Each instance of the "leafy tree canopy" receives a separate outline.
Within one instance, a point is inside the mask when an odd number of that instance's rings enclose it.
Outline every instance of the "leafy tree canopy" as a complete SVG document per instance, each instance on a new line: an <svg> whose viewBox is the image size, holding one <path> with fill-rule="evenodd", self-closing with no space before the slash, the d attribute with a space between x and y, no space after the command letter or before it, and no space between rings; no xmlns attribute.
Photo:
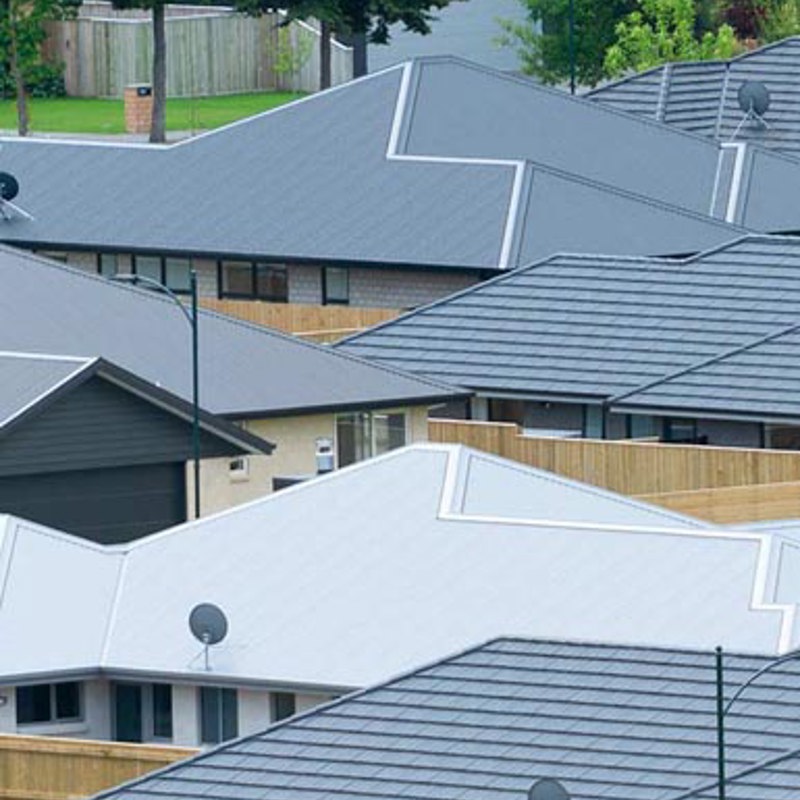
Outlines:
<svg viewBox="0 0 800 800"><path fill-rule="evenodd" d="M696 34L696 10L692 0L641 0L639 9L632 12L615 27L616 42L607 49L604 62L605 72L612 77L627 71L641 71L668 61L701 60L716 58L727 59L739 50L733 28L725 23L715 31L706 31L700 38Z"/></svg>
<svg viewBox="0 0 800 800"><path fill-rule="evenodd" d="M498 41L517 50L523 72L537 77L547 83L558 83L570 78L569 0L522 0L527 9L529 20L523 23L499 19L503 32ZM605 77L604 59L606 50L615 41L615 27L625 16L637 7L636 0L574 0L574 32L576 76L579 83L593 86Z"/></svg>

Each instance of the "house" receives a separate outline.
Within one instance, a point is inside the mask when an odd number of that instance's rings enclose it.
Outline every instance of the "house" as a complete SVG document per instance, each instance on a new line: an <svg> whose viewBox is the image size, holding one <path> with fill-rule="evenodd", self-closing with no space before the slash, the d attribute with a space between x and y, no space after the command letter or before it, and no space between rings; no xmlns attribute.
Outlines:
<svg viewBox="0 0 800 800"><path fill-rule="evenodd" d="M769 532L724 529L476 451L445 445L417 444L318 478L245 505L123 545L100 546L8 516L0 531L0 640L16 644L0 650L0 732L168 742L185 745L207 744L262 729L267 723L499 634L580 639L605 638L627 644L729 648L774 653L798 646L796 573L800 550L797 541ZM189 631L191 610L204 603L216 604L228 620L227 636L207 650ZM58 712L59 692L71 698L64 714ZM58 602L43 601L42 584ZM27 710L39 698L38 714Z"/></svg>
<svg viewBox="0 0 800 800"><path fill-rule="evenodd" d="M194 457L192 404L100 358L0 352L0 510L104 543L125 541L186 521L187 515L185 464ZM274 446L230 422L200 410L200 456L204 459L270 455Z"/></svg>
<svg viewBox="0 0 800 800"><path fill-rule="evenodd" d="M749 236L686 259L659 259L623 256L558 255L477 286L345 340L336 348L383 365L469 388L477 394L469 410L473 418L515 422L533 431L597 438L659 437L663 440L754 447L797 448L800 444L800 415L798 373L800 317L800 246L796 238Z"/></svg>
<svg viewBox="0 0 800 800"><path fill-rule="evenodd" d="M669 63L600 87L587 93L586 97L605 106L640 115L686 131L720 141L746 143L796 157L800 154L800 111L797 105L796 88L800 72L800 37L794 36L727 60ZM739 100L739 91L746 83L757 83L766 88L766 110L759 114L747 114Z"/></svg>
<svg viewBox="0 0 800 800"><path fill-rule="evenodd" d="M277 445L273 455L205 460L201 468L203 514L269 493L276 477L314 474L316 439L326 439L333 448L334 466L341 466L409 442L426 439L428 406L447 401L461 390L385 368L271 330L201 310L199 317L199 404L204 410L245 427L248 432ZM114 282L10 248L0 247L0 340L7 351L101 358L186 401L192 401L192 364L191 329L179 308L166 296ZM193 487L191 478L186 494L193 507Z"/></svg>
<svg viewBox="0 0 800 800"><path fill-rule="evenodd" d="M14 138L2 141L0 169L14 174L21 188L15 202L33 220L9 210L0 223L0 241L56 257L94 273L134 272L166 282L176 293L187 291L190 265L199 272L201 294L211 297L400 308L417 306L460 290L486 277L565 250L649 255L688 254L717 245L749 230L780 232L800 231L800 215L791 201L800 175L800 161L755 147L723 145L453 57L414 60L198 137L166 147Z"/></svg>
<svg viewBox="0 0 800 800"><path fill-rule="evenodd" d="M710 650L647 648L596 642L505 637L426 664L373 687L97 795L97 800L146 800L150 798L247 798L302 800L306 798L419 798L503 800L528 797L532 786L544 778L557 781L564 791L540 796L633 800L683 800L717 798L716 690L714 653ZM754 800L793 798L800 792L800 665L791 660L757 679L732 707L727 717L724 757L727 797ZM733 652L724 657L724 693L728 698L744 681L772 663L767 656Z"/></svg>

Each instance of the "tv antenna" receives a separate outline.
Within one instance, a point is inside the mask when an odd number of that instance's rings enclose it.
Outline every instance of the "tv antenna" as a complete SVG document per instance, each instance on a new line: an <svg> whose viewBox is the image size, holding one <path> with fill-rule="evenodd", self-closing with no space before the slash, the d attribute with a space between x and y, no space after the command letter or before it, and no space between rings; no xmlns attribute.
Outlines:
<svg viewBox="0 0 800 800"><path fill-rule="evenodd" d="M189 614L189 627L192 633L204 646L204 656L205 670L210 672L209 653L210 647L219 643L224 639L228 631L228 621L223 611L216 605L209 603L202 603L195 606Z"/></svg>
<svg viewBox="0 0 800 800"><path fill-rule="evenodd" d="M0 172L0 215L5 220L9 220L16 216L20 216L26 219L33 221L34 217L12 202L19 192L19 184L16 178L12 174L5 172Z"/></svg>
<svg viewBox="0 0 800 800"><path fill-rule="evenodd" d="M747 80L740 85L737 94L738 104L744 115L734 132L732 139L735 139L744 125L749 122L755 123L756 127L763 128L770 128L763 118L769 108L771 99L769 90L765 84L759 81Z"/></svg>

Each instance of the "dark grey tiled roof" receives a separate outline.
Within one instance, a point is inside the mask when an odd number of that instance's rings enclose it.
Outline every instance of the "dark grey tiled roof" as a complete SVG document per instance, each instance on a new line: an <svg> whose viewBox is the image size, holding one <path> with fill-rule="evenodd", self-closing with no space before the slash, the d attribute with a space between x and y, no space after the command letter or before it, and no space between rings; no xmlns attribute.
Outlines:
<svg viewBox="0 0 800 800"><path fill-rule="evenodd" d="M558 779L575 800L668 800L682 796L714 797L716 767L714 654L706 652L505 639L490 643L222 747L100 796L117 800L168 798L319 800L326 798L435 798L439 800L523 800L530 785L542 776ZM764 676L735 704L727 720L727 766L730 800L794 800L800 792L800 664L789 662ZM727 655L726 686L728 694L768 660L755 656Z"/></svg>
<svg viewBox="0 0 800 800"><path fill-rule="evenodd" d="M14 173L22 186L17 202L36 219L0 221L0 240L30 246L97 248L295 259L479 269L514 267L562 250L656 255L695 252L733 238L742 228L769 231L800 230L800 213L790 201L800 180L800 163L771 153L742 160L741 196L728 208L734 152L707 140L453 58L431 58L411 62L180 144L162 148L13 139L3 142L0 168Z"/></svg>
<svg viewBox="0 0 800 800"><path fill-rule="evenodd" d="M641 114L686 130L728 142L736 134L736 140L756 143L785 153L800 154L800 37L793 37L727 61L714 61L695 63L671 63L602 87L589 93L588 97L627 112ZM770 91L771 99L770 107L764 117L767 127L749 123L738 128L744 116L736 96L742 83L747 80L763 82Z"/></svg>
<svg viewBox="0 0 800 800"><path fill-rule="evenodd" d="M496 279L348 339L337 348L383 363L476 389L541 396L582 397L597 400L632 391L800 322L800 243L791 238L750 237L687 260L561 255ZM708 390L713 409L769 414L782 402L785 411L800 415L800 405L788 397L800 354L795 348L797 336L763 345L770 359L742 374L742 360L752 365L759 357L742 353L729 373L723 363L712 369L717 378ZM779 386L785 391L781 402L773 390Z"/></svg>
<svg viewBox="0 0 800 800"><path fill-rule="evenodd" d="M800 417L800 336L795 325L765 340L759 337L753 344L701 364L614 400L611 407L621 410L660 410L690 413L699 409L709 413L735 414L740 417L753 416L758 418L795 419Z"/></svg>
<svg viewBox="0 0 800 800"><path fill-rule="evenodd" d="M102 278L5 247L0 247L0 340L4 350L34 353L100 357L186 400L191 400L191 338L188 322L170 300L152 292L110 282ZM311 412L315 410L425 402L428 397L453 395L454 389L368 363L278 332L201 310L199 336L201 406L214 413L245 416Z"/></svg>

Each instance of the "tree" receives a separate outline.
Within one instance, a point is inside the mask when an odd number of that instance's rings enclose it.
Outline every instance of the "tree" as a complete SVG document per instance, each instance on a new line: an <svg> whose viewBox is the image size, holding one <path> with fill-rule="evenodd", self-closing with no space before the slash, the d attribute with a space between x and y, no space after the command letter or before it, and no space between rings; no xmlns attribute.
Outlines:
<svg viewBox="0 0 800 800"><path fill-rule="evenodd" d="M287 22L297 19L315 18L321 22L320 41L320 51L321 89L330 87L330 35L341 34L373 43L386 44L390 39L390 26L400 22L410 31L425 35L431 32L431 23L436 19L433 11L446 7L451 0L288 0L278 6L287 11ZM256 15L275 10L276 6L274 0L234 0L235 7L241 12Z"/></svg>
<svg viewBox="0 0 800 800"><path fill-rule="evenodd" d="M498 40L501 45L515 47L520 58L522 71L537 77L546 83L559 83L570 77L569 0L522 0L528 14L528 20L522 23L499 19L503 32ZM604 59L606 50L614 41L616 24L637 7L634 0L574 0L574 39L576 76L579 83L593 86L605 77Z"/></svg>
<svg viewBox="0 0 800 800"><path fill-rule="evenodd" d="M153 38L152 85L153 106L149 141L155 143L162 143L166 141L166 6L166 0L112 0L113 7L117 9L141 9L151 11Z"/></svg>
<svg viewBox="0 0 800 800"><path fill-rule="evenodd" d="M757 21L757 28L758 38L761 43L767 43L785 38L800 33L800 2L796 0L773 0L772 2L766 3L761 16Z"/></svg>
<svg viewBox="0 0 800 800"><path fill-rule="evenodd" d="M641 71L669 61L719 59L728 59L737 52L738 45L731 25L723 24L716 32L708 31L700 38L695 35L696 13L692 0L641 0L639 9L632 12L616 26L616 42L608 49L605 59L605 71L612 76L628 71Z"/></svg>
<svg viewBox="0 0 800 800"><path fill-rule="evenodd" d="M18 128L19 136L26 136L29 131L28 92L27 87L36 69L41 63L41 45L47 36L43 24L49 20L62 19L76 15L80 0L69 0L0 0L0 46L6 55L8 69L15 88Z"/></svg>

